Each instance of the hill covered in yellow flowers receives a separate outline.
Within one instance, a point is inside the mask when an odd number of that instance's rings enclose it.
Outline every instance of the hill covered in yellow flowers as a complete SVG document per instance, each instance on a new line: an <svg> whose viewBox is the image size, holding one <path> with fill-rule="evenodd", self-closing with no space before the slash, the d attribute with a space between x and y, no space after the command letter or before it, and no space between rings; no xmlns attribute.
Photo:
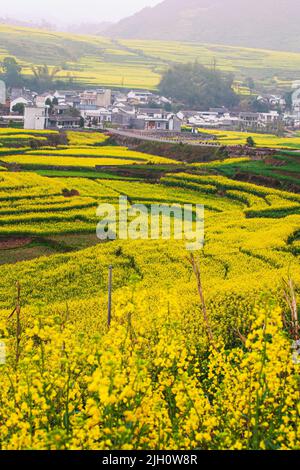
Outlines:
<svg viewBox="0 0 300 470"><path fill-rule="evenodd" d="M299 335L297 306L300 284L299 254L300 250L300 196L294 193L243 182L219 174L213 164L187 165L179 171L167 172L155 183L130 179L91 169L75 175L66 171L46 176L37 171L44 154L37 155L26 147L36 138L45 152L70 152L74 160L82 158L75 153L100 151L97 159L105 158L106 137L98 133L69 133L67 146L49 147L48 134L11 130L1 132L6 146L22 134L24 147L16 150L36 160L36 167L23 169L9 166L5 158L10 148L2 147L3 166L0 175L0 341L1 345L0 368L0 449L96 449L100 450L161 449L297 449L299 445L299 365L295 340ZM130 204L203 204L205 208L205 246L191 258L183 240L118 240L102 242L96 238L96 208L101 202L117 205L120 195L127 197ZM108 327L108 267L113 265L112 322ZM153 159L150 167L161 166L161 161ZM123 148L125 162L129 151Z"/></svg>
<svg viewBox="0 0 300 470"><path fill-rule="evenodd" d="M220 70L234 73L237 81L241 81L249 76L268 87L276 87L289 88L293 82L299 78L297 74L300 63L300 54L296 52L291 52L240 47L215 43L159 40L125 39L111 39L107 37L70 34L0 24L0 60L8 56L14 56L22 66L25 74L32 75L32 66L47 64L50 67L59 67L62 71L55 77L65 80L69 80L79 84L88 85L149 89L155 89L159 82L163 71L170 65L177 63L192 62L196 60L203 65L210 67L215 62Z"/></svg>

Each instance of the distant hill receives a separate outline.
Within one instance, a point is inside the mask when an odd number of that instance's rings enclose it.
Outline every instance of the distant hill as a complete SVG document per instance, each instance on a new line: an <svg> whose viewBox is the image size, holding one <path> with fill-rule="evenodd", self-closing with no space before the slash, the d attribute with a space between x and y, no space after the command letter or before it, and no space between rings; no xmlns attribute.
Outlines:
<svg viewBox="0 0 300 470"><path fill-rule="evenodd" d="M57 31L66 32L83 35L100 35L104 33L107 29L114 24L111 22L101 21L89 22L85 22L70 24L56 24L41 20L37 22L33 21L24 21L16 18L0 17L0 25L20 26L23 27L31 28L48 31Z"/></svg>
<svg viewBox="0 0 300 470"><path fill-rule="evenodd" d="M50 67L58 67L62 69L56 78L85 86L89 85L100 87L104 86L124 88L156 89L163 73L170 65L197 61L208 68L215 67L220 71L233 72L242 93L244 80L250 77L259 85L260 84L271 93L275 93L279 89L290 90L294 82L300 80L300 53L272 51L214 44L191 42L132 40L127 39L121 40L111 39L107 37L56 32L0 24L0 63L6 57L13 55L22 66L22 73L26 76L32 75L32 66L46 64Z"/></svg>
<svg viewBox="0 0 300 470"><path fill-rule="evenodd" d="M25 21L15 18L4 17L0 17L0 25L5 25L18 26L32 28L49 31L55 30L55 26L52 24L44 20L36 21Z"/></svg>
<svg viewBox="0 0 300 470"><path fill-rule="evenodd" d="M131 17L125 19L107 29L107 34L113 37L129 39L147 39L193 41L209 43L291 51L300 51L300 29L299 25L300 11L300 0L294 0L166 0L153 8L146 8Z"/></svg>

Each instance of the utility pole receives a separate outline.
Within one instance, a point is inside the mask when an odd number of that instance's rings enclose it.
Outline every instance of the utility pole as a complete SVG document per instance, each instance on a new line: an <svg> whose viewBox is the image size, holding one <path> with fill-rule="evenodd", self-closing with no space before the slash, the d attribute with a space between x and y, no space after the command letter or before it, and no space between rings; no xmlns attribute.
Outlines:
<svg viewBox="0 0 300 470"><path fill-rule="evenodd" d="M212 70L215 74L216 72L217 66L217 62L216 57L213 57L212 64Z"/></svg>

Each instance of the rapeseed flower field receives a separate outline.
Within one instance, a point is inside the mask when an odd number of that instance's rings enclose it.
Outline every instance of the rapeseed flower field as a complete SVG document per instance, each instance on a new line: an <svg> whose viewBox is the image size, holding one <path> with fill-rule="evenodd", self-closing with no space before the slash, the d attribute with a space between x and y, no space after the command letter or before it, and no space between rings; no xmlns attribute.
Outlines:
<svg viewBox="0 0 300 470"><path fill-rule="evenodd" d="M270 134L265 134L252 132L248 133L236 131L226 131L214 129L213 130L203 129L200 128L199 131L202 134L211 135L214 142L217 142L223 145L235 146L240 145L247 145L247 139L250 135L253 138L257 147L262 147L278 149L287 149L296 150L300 149L300 136L298 135L291 137L280 137Z"/></svg>
<svg viewBox="0 0 300 470"><path fill-rule="evenodd" d="M24 169L32 167L65 168L94 168L98 166L109 166L142 164L177 164L176 160L131 150L125 147L106 144L109 138L106 134L96 133L68 132L68 146L61 145L55 147L47 146L47 137L41 134L31 135L29 132L21 134L16 133L0 133L0 145L2 138L6 146L0 147L0 155L4 163L18 165ZM36 151L26 145L33 140L45 144ZM9 147L9 140L11 143L24 141L24 145L19 149L14 149Z"/></svg>
<svg viewBox="0 0 300 470"><path fill-rule="evenodd" d="M201 450L232 449L281 450L300 449L299 362L296 345L299 333L296 319L300 282L299 253L300 227L300 195L295 193L239 181L211 172L211 167L188 165L176 172L167 171L154 183L119 178L49 177L7 166L6 157L0 156L6 169L0 173L0 253L7 253L5 263L0 257L0 341L5 347L5 360L0 361L0 450L38 449L63 450L197 449ZM127 196L129 204L203 204L205 208L205 246L191 258L182 240L118 240L102 242L96 240L96 209L99 203L117 204L119 196ZM69 146L20 151L17 157L33 159L37 165L45 158L89 160L88 153L106 152L105 138L91 133L70 133ZM54 251L49 254L25 258L20 242L29 244L47 243ZM107 310L108 268L113 267L112 322L108 327ZM82 248L79 243L80 237L94 238L93 243ZM127 149L115 148L115 155L130 153ZM204 298L199 297L199 279Z"/></svg>
<svg viewBox="0 0 300 470"><path fill-rule="evenodd" d="M121 88L156 89L163 73L169 65L197 61L207 67L211 67L212 63L216 62L219 69L226 72L234 73L236 77L236 88L239 94L249 94L249 89L241 85L247 77L252 76L258 82L268 86L273 89L275 83L282 88L289 89L295 80L299 79L297 71L300 63L300 54L294 52L257 49L216 44L210 44L191 42L138 40L114 40L96 35L80 35L0 24L0 60L8 56L13 56L17 59L26 75L32 75L32 66L44 64L50 67L60 66L61 70L56 76L60 79L79 83L83 85L100 85Z"/></svg>

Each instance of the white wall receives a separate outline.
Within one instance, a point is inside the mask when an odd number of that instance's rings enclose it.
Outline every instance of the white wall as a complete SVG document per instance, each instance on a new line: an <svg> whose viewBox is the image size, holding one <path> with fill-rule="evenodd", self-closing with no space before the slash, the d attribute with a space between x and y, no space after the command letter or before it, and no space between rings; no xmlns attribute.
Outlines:
<svg viewBox="0 0 300 470"><path fill-rule="evenodd" d="M6 86L4 81L0 80L0 104L5 104L6 102Z"/></svg>
<svg viewBox="0 0 300 470"><path fill-rule="evenodd" d="M24 129L41 130L45 129L46 125L46 109L44 108L30 107L26 107L25 109L24 120Z"/></svg>

